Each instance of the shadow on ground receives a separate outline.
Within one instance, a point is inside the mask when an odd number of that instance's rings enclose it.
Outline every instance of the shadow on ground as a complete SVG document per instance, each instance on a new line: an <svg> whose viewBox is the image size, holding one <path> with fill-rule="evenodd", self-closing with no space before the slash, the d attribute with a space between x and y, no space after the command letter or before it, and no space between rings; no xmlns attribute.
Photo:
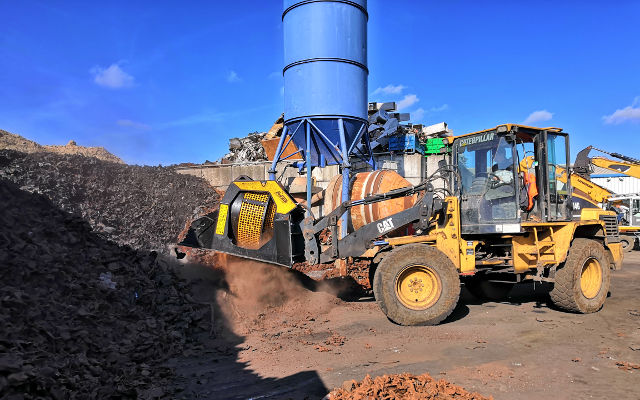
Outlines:
<svg viewBox="0 0 640 400"><path fill-rule="evenodd" d="M552 308L548 295L551 288L550 284L530 283L521 283L515 285L504 297L494 300L478 297L473 294L463 286L461 292L459 304L474 305L479 305L490 306L490 303L497 303L495 302L517 305L532 303L536 304L535 309L543 309Z"/></svg>
<svg viewBox="0 0 640 400"><path fill-rule="evenodd" d="M213 329L209 335L203 335L200 339L201 344L200 349L169 361L168 366L176 370L175 388L179 390L178 398L195 399L318 399L329 393L316 371L303 371L283 378L263 377L252 371L248 363L239 360L239 353L243 348L244 338L233 331L230 322L225 316L225 298L229 296L223 271L197 265L187 265L183 270L183 276L194 283L194 298L199 302L209 304L213 310L214 320Z"/></svg>

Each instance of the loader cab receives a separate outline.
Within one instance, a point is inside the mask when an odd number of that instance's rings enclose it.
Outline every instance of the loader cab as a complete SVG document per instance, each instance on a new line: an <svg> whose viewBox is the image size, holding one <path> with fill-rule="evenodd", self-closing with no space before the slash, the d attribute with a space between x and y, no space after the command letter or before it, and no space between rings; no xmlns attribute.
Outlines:
<svg viewBox="0 0 640 400"><path fill-rule="evenodd" d="M460 200L462 234L497 234L520 233L522 222L549 222L571 220L571 191L569 173L568 135L555 128L540 129L516 125L502 125L495 128L454 138L452 147L453 160L458 172L452 178L455 191Z"/></svg>

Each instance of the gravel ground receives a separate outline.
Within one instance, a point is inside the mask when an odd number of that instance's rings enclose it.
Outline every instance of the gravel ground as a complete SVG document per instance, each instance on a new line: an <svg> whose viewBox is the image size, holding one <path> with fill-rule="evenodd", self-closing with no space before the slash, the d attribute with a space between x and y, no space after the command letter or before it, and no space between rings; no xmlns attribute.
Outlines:
<svg viewBox="0 0 640 400"><path fill-rule="evenodd" d="M216 364L204 356L188 360L182 358L177 372L184 376L196 370L201 384L191 386L194 394L212 398L221 393L218 389L223 382L228 391L249 397L308 399L320 398L333 388L343 388L345 381L361 381L366 377L409 373L416 375L427 373L437 380L444 379L469 391L499 400L567 399L640 399L640 251L625 254L624 269L612 272L612 294L599 312L584 315L564 312L547 305L548 287L529 284L518 285L502 302L479 300L463 288L460 302L450 317L440 325L411 327L395 325L387 319L372 297L343 302L327 293L294 291L289 284L284 286L291 299L283 304L261 303L263 307L247 307L240 302L248 297L238 294L231 299L236 303L236 316L234 351L226 360L218 356ZM273 380L257 380L246 386L249 378L228 367L231 359L243 364L255 374ZM244 289L255 297L260 293L258 289L266 286L259 283ZM233 278L229 280L232 292L242 293ZM249 277L260 275L253 265L254 274L240 280L245 286ZM207 347L216 347L222 339L217 339Z"/></svg>

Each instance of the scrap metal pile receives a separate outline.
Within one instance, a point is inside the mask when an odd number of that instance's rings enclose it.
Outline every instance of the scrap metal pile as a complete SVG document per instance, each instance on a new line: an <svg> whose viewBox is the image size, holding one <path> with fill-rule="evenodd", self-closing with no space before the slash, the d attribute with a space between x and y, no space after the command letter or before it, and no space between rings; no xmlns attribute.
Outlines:
<svg viewBox="0 0 640 400"><path fill-rule="evenodd" d="M267 133L254 132L249 134L245 137L241 138L233 138L229 140L229 153L224 156L219 163L225 164L232 163L252 162L259 161L266 161L267 157L264 149L261 144L261 142Z"/></svg>
<svg viewBox="0 0 640 400"><path fill-rule="evenodd" d="M46 152L29 154L10 150L0 150L0 177L12 181L24 190L44 194L60 209L76 214L90 223L93 228L110 240L139 249L151 249L166 253L168 244L174 243L184 224L199 207L208 207L217 203L218 195L202 178L178 174L169 167L134 166L103 161L95 158Z"/></svg>
<svg viewBox="0 0 640 400"><path fill-rule="evenodd" d="M95 233L84 220L61 210L44 196L27 192L5 179L0 179L0 196L3 204L0 208L0 297L0 324L3 330L0 345L0 397L15 399L51 398L56 399L87 398L153 398L171 396L165 391L173 376L172 371L161 364L170 357L202 348L194 340L197 333L210 327L210 309L191 302L188 288L156 253L142 252L118 245Z"/></svg>
<svg viewBox="0 0 640 400"><path fill-rule="evenodd" d="M452 132L444 122L428 126L423 126L422 124L402 123L410 120L410 114L396 112L396 102L376 103L369 103L368 115L369 131L371 142L371 147L374 152L422 152L423 146L427 139L431 138L451 136Z"/></svg>
<svg viewBox="0 0 640 400"><path fill-rule="evenodd" d="M245 137L241 138L233 138L229 139L229 152L218 162L222 164L254 162L272 160L275 152L275 146L278 142L278 138L281 134L283 128L284 114L281 114L271 127L268 132L257 132L251 133Z"/></svg>

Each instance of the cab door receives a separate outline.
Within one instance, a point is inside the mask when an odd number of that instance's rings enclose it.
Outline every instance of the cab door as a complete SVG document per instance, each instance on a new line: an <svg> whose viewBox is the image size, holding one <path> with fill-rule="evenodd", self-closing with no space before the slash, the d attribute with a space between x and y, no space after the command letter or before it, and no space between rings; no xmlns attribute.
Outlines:
<svg viewBox="0 0 640 400"><path fill-rule="evenodd" d="M547 146L539 146L540 158L545 160L544 176L545 186L545 192L543 201L544 205L544 210L547 221L566 221L571 219L571 187L569 173L569 150L568 135L561 133L544 131L543 138Z"/></svg>

